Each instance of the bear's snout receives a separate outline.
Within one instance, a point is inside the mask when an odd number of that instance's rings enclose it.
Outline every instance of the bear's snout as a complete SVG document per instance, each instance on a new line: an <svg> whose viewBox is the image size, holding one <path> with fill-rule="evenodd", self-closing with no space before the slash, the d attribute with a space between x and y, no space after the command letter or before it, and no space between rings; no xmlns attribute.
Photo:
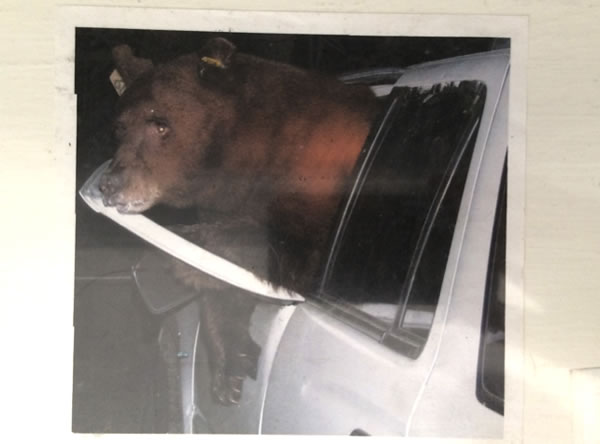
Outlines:
<svg viewBox="0 0 600 444"><path fill-rule="evenodd" d="M154 205L157 201L160 194L157 187L153 185L146 180L137 171L130 168L125 168L117 164L112 164L108 170L101 176L98 186L101 193L104 205L108 207L115 207L120 213L131 214L136 214L145 211Z"/></svg>
<svg viewBox="0 0 600 444"><path fill-rule="evenodd" d="M104 206L120 206L124 204L121 192L124 185L124 176L122 168L116 168L112 167L102 175L99 184L99 189L102 194Z"/></svg>

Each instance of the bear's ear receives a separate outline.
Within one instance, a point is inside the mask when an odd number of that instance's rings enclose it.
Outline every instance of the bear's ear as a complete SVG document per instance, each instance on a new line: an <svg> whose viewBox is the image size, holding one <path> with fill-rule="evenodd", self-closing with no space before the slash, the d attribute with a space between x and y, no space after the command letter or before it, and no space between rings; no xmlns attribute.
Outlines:
<svg viewBox="0 0 600 444"><path fill-rule="evenodd" d="M153 68L153 64L151 60L137 57L133 55L133 50L126 44L117 46L112 49L112 55L116 70L120 76L123 83L121 92L143 74ZM115 84L115 88L119 93L119 88Z"/></svg>
<svg viewBox="0 0 600 444"><path fill-rule="evenodd" d="M212 38L205 44L199 52L200 62L199 72L201 76L205 70L214 68L223 69L228 68L236 51L235 45L229 41L223 38Z"/></svg>

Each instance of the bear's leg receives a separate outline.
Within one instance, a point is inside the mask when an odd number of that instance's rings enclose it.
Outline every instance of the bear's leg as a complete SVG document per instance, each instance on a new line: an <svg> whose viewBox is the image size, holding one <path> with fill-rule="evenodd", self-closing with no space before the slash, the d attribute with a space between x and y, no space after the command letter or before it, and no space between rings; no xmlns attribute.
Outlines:
<svg viewBox="0 0 600 444"><path fill-rule="evenodd" d="M260 355L261 349L259 345L255 343L250 334L250 323L252 314L256 306L256 302L247 295L242 295L239 297L232 297L233 303L228 313L227 320L229 324L228 329L228 363L229 374L236 375L246 375L255 380L257 376L258 366L258 360Z"/></svg>
<svg viewBox="0 0 600 444"><path fill-rule="evenodd" d="M212 376L212 383L211 390L216 399L225 404L226 397L219 395L220 389L224 384L224 380L226 357L226 344L224 339L223 324L223 314L219 304L215 303L210 296L206 295L202 300L201 309L201 330L203 339L207 349L209 364L211 368Z"/></svg>
<svg viewBox="0 0 600 444"><path fill-rule="evenodd" d="M207 293L202 300L202 309L201 320L202 336L207 347L212 373L212 383L211 390L215 400L225 405L236 404L241 401L243 381L246 376L256 377L258 359L261 349L252 339L249 334L250 318L256 304L245 296L239 297L223 292L216 291Z"/></svg>

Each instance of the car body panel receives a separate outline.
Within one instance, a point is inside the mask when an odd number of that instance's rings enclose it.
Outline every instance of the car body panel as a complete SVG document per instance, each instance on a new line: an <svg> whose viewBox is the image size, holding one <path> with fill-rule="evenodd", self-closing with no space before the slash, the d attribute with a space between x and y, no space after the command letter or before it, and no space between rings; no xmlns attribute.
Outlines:
<svg viewBox="0 0 600 444"><path fill-rule="evenodd" d="M489 198L498 194L502 173L500 166L504 165L505 152L499 148L507 145L508 113L498 112L495 116L486 146L497 148L486 150L478 170L476 188L471 203L462 249L465 253L460 256L454 284L452 300L448 313L448 319L436 364L418 405L410 429L410 434L418 436L439 436L442 431L446 435L461 437L466 436L464 431L480 430L480 437L502 437L502 424L496 419L499 415L482 406L473 394L477 371L478 349L483 299L471 296L481 294L486 285L487 261L489 254L489 242L483 242L491 237L496 202ZM508 109L508 78L502 90L498 109ZM447 400L448 408L438 409L440 396ZM470 415L457 415L456 411L468 411ZM473 390L468 392L462 388L470 386Z"/></svg>

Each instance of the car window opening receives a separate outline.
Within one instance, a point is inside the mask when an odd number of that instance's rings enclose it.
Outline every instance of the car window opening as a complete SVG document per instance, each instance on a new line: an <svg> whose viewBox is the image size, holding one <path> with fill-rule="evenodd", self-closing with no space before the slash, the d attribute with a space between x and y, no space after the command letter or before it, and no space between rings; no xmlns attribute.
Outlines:
<svg viewBox="0 0 600 444"><path fill-rule="evenodd" d="M459 83L436 85L429 89L403 87L394 89L391 95L397 99L391 101L392 117L385 123L388 127L371 143L370 150L376 152L367 168L362 168L356 182L362 182L357 192L349 197L341 229L331 257L322 293L325 300L346 307L351 303L350 311L357 309L376 319L385 331L384 342L394 343L408 355L416 357L426 340L432 323L445 271L451 243L485 99L485 85L475 81L464 81Z"/></svg>

